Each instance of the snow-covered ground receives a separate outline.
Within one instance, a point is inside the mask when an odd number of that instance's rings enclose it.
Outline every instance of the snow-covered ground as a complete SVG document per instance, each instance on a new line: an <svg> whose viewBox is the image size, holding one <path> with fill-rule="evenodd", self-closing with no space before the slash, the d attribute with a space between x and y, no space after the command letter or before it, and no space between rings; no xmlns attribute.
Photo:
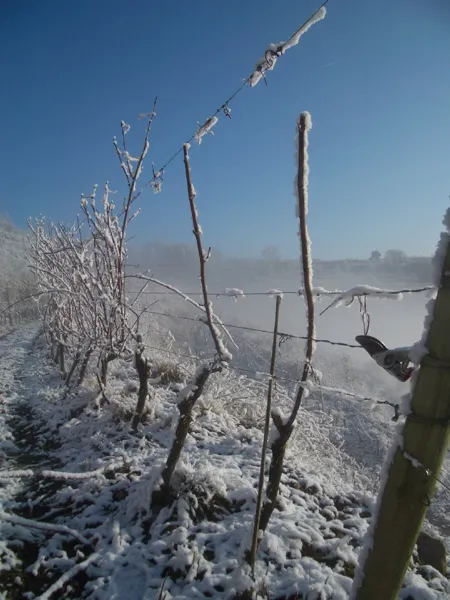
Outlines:
<svg viewBox="0 0 450 600"><path fill-rule="evenodd" d="M0 338L0 593L2 598L87 598L94 600L245 598L244 591L254 587L261 599L345 600L348 596L358 555L371 516L373 475L338 445L339 429L332 415L318 407L303 411L288 454L279 503L261 545L254 584L243 559L251 538L262 435L260 422L264 411L265 383L247 379L232 371L215 376L196 412L196 418L173 482L175 497L170 506L149 506L170 444L177 415L174 384L155 385L155 395L148 407L145 423L136 435L130 433L129 420L136 402L136 375L132 363L114 362L106 393L110 403L101 407L92 377L76 395L65 395L56 367L49 359L37 326L30 326ZM415 565L407 574L400 598L418 600L449 598L446 579L433 568ZM288 398L280 386L275 397L282 409ZM155 367L168 360L166 355L150 354ZM178 361L178 369L192 370Z"/></svg>

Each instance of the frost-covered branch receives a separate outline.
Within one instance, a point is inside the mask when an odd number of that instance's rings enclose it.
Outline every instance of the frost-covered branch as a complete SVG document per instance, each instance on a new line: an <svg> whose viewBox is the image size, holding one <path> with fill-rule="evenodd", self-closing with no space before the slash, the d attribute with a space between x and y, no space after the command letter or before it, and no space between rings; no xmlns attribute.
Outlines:
<svg viewBox="0 0 450 600"><path fill-rule="evenodd" d="M143 274L138 274L134 275L129 276L131 277L141 279L148 282L152 282L159 286L163 287L167 289L175 294L180 296L184 300L201 311L206 312L205 306L203 306L189 295L170 284L162 281L152 276L148 277ZM211 312L211 316L212 316L215 322L223 331L227 336L236 349L237 346L233 338L229 332L226 325L222 321L216 314Z"/></svg>
<svg viewBox="0 0 450 600"><path fill-rule="evenodd" d="M127 239L128 226L140 211L131 212L132 206L140 194L136 188L149 148L149 138L154 117L156 101L149 116L141 150L137 158L131 155L127 146L126 137L130 127L125 122L121 123L122 145L114 138L114 145L126 177L128 190L121 210L117 212L108 182L104 186L102 197L97 200L97 186L88 194L81 197L82 220L77 219L71 226L51 223L47 230L44 218L37 220L34 225L30 222L31 238L30 265L35 277L39 295L44 301L38 303L44 323L46 334L59 359L62 373L64 370L64 352L68 352L73 362L65 381L67 385L78 368L78 384L82 381L92 355L97 357L98 376L102 393L106 384L108 365L111 361L129 352L127 341L135 335L139 324L139 313L128 303L125 286L126 279Z"/></svg>
<svg viewBox="0 0 450 600"><path fill-rule="evenodd" d="M208 257L203 247L201 237L202 231L198 221L198 214L195 203L196 192L192 182L189 158L189 144L185 144L183 148L184 154L185 173L186 177L188 197L193 225L193 231L196 241L200 267L200 279L203 297L203 305L207 320L207 324L209 328L219 360L223 363L231 360L232 356L226 348L222 341L220 333L216 325L212 305L208 297L206 277L206 265Z"/></svg>
<svg viewBox="0 0 450 600"><path fill-rule="evenodd" d="M27 477L34 477L67 480L84 480L103 476L105 472L111 471L122 465L122 461L118 462L115 462L95 470L83 472L71 472L48 470L34 471L30 469L22 470L0 471L0 479L4 480Z"/></svg>
<svg viewBox="0 0 450 600"><path fill-rule="evenodd" d="M309 176L308 153L308 134L311 128L311 116L306 112L301 114L297 124L298 144L298 169L295 189L296 197L296 213L299 220L299 232L303 281L303 286L307 311L307 337L305 353L305 360L300 383L298 387L292 411L289 416L285 417L276 410L272 411L272 419L277 433L272 443L272 456L266 493L266 499L261 515L260 526L261 532L265 531L276 504L282 473L287 444L292 434L295 421L305 393L307 381L312 369L311 364L315 346L314 300L312 292L313 288L312 281L311 243L307 229L306 218L308 210L308 180Z"/></svg>
<svg viewBox="0 0 450 600"><path fill-rule="evenodd" d="M145 348L143 342L142 337L139 333L136 340L135 359L135 367L138 374L139 380L138 400L135 413L133 418L131 427L132 431L136 431L138 426L142 419L147 399L149 396L149 381L151 370L151 364L144 352Z"/></svg>
<svg viewBox="0 0 450 600"><path fill-rule="evenodd" d="M41 522L9 514L0 509L0 520L25 527L33 528L45 531L66 534L72 536L84 545L91 546L92 542L85 538L82 534L75 530L64 525L53 524L44 522Z"/></svg>
<svg viewBox="0 0 450 600"><path fill-rule="evenodd" d="M227 349L222 339L207 291L206 266L209 256L204 250L201 238L202 232L198 219L198 214L195 202L196 191L192 182L189 158L189 144L185 144L183 149L188 198L191 214L194 235L196 240L200 269L200 278L203 301L203 306L198 305L205 313L205 321L208 327L215 347L216 355L213 360L203 364L198 367L191 383L187 384L179 393L177 399L177 404L179 415L177 426L171 448L162 473L163 486L161 490L157 490L153 495L152 502L166 502L171 498L170 487L170 482L188 435L193 417L193 409L202 394L211 374L220 371L228 366L228 362L233 357ZM186 297L192 304L198 304Z"/></svg>
<svg viewBox="0 0 450 600"><path fill-rule="evenodd" d="M275 316L272 346L270 372L270 376L267 395L266 410L260 466L258 485L258 491L251 547L248 558L252 571L253 579L255 574L255 566L260 530L260 521L263 502L264 479L266 456L269 436L272 401L272 396L275 377L276 358L278 338L278 330L280 307L282 298L279 294L276 298Z"/></svg>
<svg viewBox="0 0 450 600"><path fill-rule="evenodd" d="M92 563L101 558L101 554L96 552L95 552L83 561L80 563L76 564L62 575L42 594L34 600L48 600L57 592L62 588L74 577L81 571L85 569Z"/></svg>

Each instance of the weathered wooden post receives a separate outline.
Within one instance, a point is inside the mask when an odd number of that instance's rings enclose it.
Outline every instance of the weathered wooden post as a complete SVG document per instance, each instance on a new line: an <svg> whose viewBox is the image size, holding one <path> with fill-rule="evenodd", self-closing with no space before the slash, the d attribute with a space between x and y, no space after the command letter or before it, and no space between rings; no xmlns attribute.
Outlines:
<svg viewBox="0 0 450 600"><path fill-rule="evenodd" d="M443 233L434 259L439 287L436 300L428 304L429 314L429 328L424 340L427 352L421 361L421 366L413 390L410 409L401 433L379 497L378 506L371 525L359 569L356 574L350 598L354 600L396 600L418 535L449 443L450 415L450 208L444 219L447 230Z"/></svg>

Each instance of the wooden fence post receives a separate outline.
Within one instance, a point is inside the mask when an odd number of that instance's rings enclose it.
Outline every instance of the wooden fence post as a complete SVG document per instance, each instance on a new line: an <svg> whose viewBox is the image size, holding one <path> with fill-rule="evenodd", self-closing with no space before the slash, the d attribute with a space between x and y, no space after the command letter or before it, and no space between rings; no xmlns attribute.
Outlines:
<svg viewBox="0 0 450 600"><path fill-rule="evenodd" d="M450 420L450 244L448 232L441 235L440 250L445 256L443 262L439 288L426 341L427 354L423 357L412 395L411 406L386 476L385 488L380 490L378 506L366 540L365 560L360 561L360 567L356 574L350 598L354 600L396 600L423 520L433 492L449 442ZM450 208L443 223L450 225Z"/></svg>

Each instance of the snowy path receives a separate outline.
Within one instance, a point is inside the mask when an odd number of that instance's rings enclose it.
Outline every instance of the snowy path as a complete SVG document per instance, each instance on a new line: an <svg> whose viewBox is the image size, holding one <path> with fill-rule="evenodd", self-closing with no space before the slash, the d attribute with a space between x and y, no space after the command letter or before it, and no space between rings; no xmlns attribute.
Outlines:
<svg viewBox="0 0 450 600"><path fill-rule="evenodd" d="M0 470L21 469L27 469L37 465L48 468L50 464L56 465L58 461L49 456L42 448L38 448L36 438L34 413L36 409L32 401L39 392L43 382L41 358L38 353L33 352L39 329L38 325L31 325L1 337L0 340Z"/></svg>
<svg viewBox="0 0 450 600"><path fill-rule="evenodd" d="M18 428L19 424L17 420L19 405L21 408L28 393L23 382L25 377L30 377L30 366L35 363L32 352L33 341L37 334L38 326L31 326L26 328L6 334L0 337L0 458L0 469L4 469L17 464L19 449L14 440L14 433Z"/></svg>

